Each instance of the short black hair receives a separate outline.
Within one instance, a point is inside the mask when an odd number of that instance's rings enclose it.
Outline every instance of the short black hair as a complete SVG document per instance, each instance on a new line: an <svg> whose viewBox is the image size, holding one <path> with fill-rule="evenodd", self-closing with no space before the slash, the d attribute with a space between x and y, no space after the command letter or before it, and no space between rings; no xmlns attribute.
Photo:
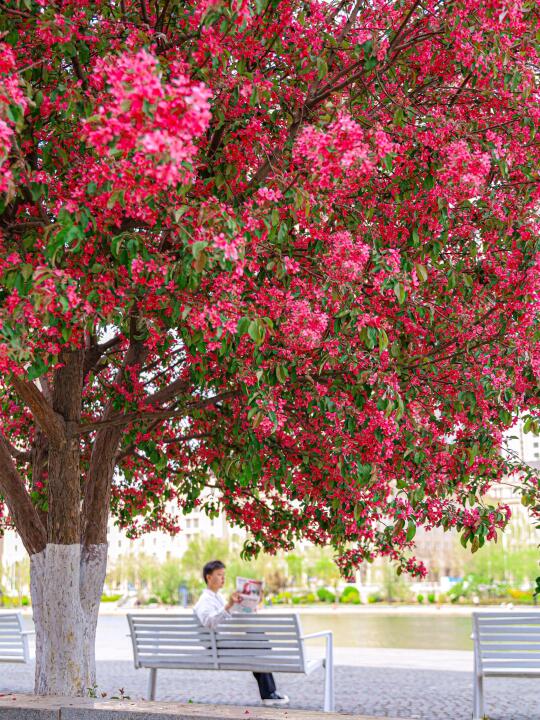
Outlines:
<svg viewBox="0 0 540 720"><path fill-rule="evenodd" d="M219 560L214 560L206 563L203 568L202 575L203 573L203 579L207 585L207 580L208 576L212 574L216 570L221 569L225 569L224 563Z"/></svg>

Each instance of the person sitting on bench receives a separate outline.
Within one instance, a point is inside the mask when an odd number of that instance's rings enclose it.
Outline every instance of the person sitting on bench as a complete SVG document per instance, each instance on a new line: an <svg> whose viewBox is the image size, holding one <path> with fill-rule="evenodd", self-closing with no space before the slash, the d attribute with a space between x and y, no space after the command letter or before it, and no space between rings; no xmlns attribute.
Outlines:
<svg viewBox="0 0 540 720"><path fill-rule="evenodd" d="M233 592L226 604L219 592L225 584L225 565L218 559L205 564L202 572L206 587L194 608L194 612L201 624L206 628L214 629L219 625L232 617L230 612L233 606L240 602L240 593ZM289 703L289 698L277 692L275 683L272 673L258 672L252 672L257 681L263 705L270 706L282 706Z"/></svg>

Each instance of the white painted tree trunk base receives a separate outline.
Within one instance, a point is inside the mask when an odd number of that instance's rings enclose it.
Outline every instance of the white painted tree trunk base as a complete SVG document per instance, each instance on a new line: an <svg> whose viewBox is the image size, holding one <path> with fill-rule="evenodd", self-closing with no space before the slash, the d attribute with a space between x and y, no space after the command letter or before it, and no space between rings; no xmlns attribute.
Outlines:
<svg viewBox="0 0 540 720"><path fill-rule="evenodd" d="M106 572L107 544L94 545L83 548L79 545L66 545L48 544L42 552L31 557L31 591L34 621L36 630L36 660L35 693L41 695L84 696L95 683L95 638L100 601Z"/></svg>

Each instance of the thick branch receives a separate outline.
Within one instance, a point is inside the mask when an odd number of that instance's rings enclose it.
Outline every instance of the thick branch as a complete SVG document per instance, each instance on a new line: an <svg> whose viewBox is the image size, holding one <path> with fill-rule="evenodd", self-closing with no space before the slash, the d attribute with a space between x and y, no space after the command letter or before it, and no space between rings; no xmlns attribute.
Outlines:
<svg viewBox="0 0 540 720"><path fill-rule="evenodd" d="M124 335L118 335L108 341L100 344L92 345L85 353L83 376L86 377L95 367L106 352L120 343L124 339Z"/></svg>
<svg viewBox="0 0 540 720"><path fill-rule="evenodd" d="M31 411L34 418L39 426L47 436L51 444L59 447L66 443L67 438L65 422L60 415L55 412L52 407L34 383L26 381L14 375L11 381L12 385L17 393L24 401Z"/></svg>
<svg viewBox="0 0 540 720"><path fill-rule="evenodd" d="M148 398L147 402L151 405L158 406L175 398L181 391L185 391L188 386L188 382L184 379L177 379L165 387L159 390Z"/></svg>
<svg viewBox="0 0 540 720"><path fill-rule="evenodd" d="M32 485L34 489L38 489L37 483L41 483L42 486L46 486L47 482L48 459L49 453L49 445L46 437L40 429L36 427L35 439L33 445L31 456L32 460ZM37 512L44 527L47 527L47 511L38 508Z"/></svg>
<svg viewBox="0 0 540 720"><path fill-rule="evenodd" d="M18 532L27 551L31 555L41 552L44 548L46 543L46 531L42 523L11 457L8 443L1 432L0 435L0 490L6 501L11 518Z"/></svg>
<svg viewBox="0 0 540 720"><path fill-rule="evenodd" d="M48 494L49 502L47 537L49 543L67 545L79 543L80 534L80 439L76 436L68 439L61 445L51 445L48 454ZM78 424L80 420L82 400L83 374L83 350L76 350L61 354L62 366L54 372L53 403L54 410L70 424Z"/></svg>
<svg viewBox="0 0 540 720"><path fill-rule="evenodd" d="M85 488L82 513L81 541L83 545L89 545L105 543L106 538L112 480L120 443L127 423L125 419L121 422L111 424L106 420L111 417L113 410L113 404L110 400L103 413L103 421L99 424L99 430L93 445ZM124 383L127 367L143 364L149 352L142 342L133 341L127 352L122 366L118 372L115 382L118 387Z"/></svg>
<svg viewBox="0 0 540 720"><path fill-rule="evenodd" d="M12 458L25 462L29 462L31 460L32 456L31 452L26 450L20 450L15 447L5 436L4 441L10 453Z"/></svg>

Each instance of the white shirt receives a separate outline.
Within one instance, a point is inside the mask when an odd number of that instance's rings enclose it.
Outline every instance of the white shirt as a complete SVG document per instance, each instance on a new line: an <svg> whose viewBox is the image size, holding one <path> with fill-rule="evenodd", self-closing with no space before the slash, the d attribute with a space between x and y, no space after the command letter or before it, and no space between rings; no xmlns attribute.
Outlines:
<svg viewBox="0 0 540 720"><path fill-rule="evenodd" d="M231 618L231 614L225 609L225 602L219 594L206 588L197 602L194 607L194 612L202 625L207 628L214 629L221 623L227 619Z"/></svg>

